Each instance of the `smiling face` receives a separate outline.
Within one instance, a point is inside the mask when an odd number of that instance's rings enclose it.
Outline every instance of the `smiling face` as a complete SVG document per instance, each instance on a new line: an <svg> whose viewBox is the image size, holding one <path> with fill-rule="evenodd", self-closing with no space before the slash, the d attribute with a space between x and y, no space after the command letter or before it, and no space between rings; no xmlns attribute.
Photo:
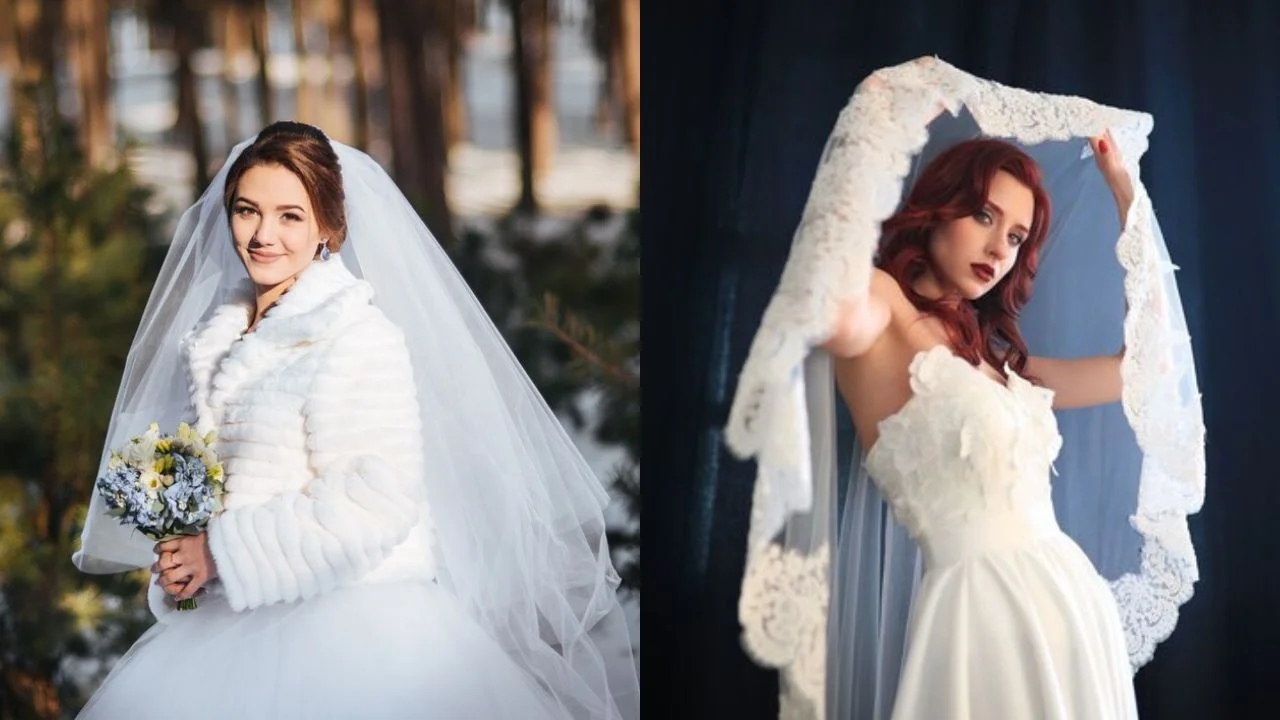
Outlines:
<svg viewBox="0 0 1280 720"><path fill-rule="evenodd" d="M230 206L230 224L236 251L254 284L261 289L273 288L292 281L314 261L323 242L321 229L305 186L295 174L281 166L272 164L259 164L250 168L241 176Z"/></svg>
<svg viewBox="0 0 1280 720"><path fill-rule="evenodd" d="M982 297L999 283L1015 265L1020 248L1030 235L1035 205L1033 191L1008 172L1001 170L992 177L986 201L981 208L972 214L938 225L927 246L932 268L919 283L920 292L935 297L953 296L972 301Z"/></svg>

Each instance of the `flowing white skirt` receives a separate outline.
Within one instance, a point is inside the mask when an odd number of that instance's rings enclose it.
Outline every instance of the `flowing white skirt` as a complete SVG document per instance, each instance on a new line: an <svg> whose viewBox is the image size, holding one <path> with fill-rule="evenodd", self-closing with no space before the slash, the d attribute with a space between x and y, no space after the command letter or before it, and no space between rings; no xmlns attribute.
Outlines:
<svg viewBox="0 0 1280 720"><path fill-rule="evenodd" d="M324 718L467 720L490 719L540 720L558 717L541 690L466 613L449 592L431 583L403 582L346 587L304 602L272 605L236 614L220 596L200 597L197 610L177 613L149 629L119 661L78 717L145 720Z"/></svg>
<svg viewBox="0 0 1280 720"><path fill-rule="evenodd" d="M1007 548L926 571L912 612L911 631L893 715L894 720L1084 720L1118 720L1138 717L1131 670L1117 607L1109 587L1074 541L1058 530L1017 548Z"/></svg>

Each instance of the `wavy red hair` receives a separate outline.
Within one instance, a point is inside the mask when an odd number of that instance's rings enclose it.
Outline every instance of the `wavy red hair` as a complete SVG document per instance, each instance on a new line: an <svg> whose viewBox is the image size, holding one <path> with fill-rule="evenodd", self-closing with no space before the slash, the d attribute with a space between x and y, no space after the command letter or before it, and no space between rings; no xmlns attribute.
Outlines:
<svg viewBox="0 0 1280 720"><path fill-rule="evenodd" d="M1005 364L1024 375L1029 351L1017 327L1018 314L1029 298L1038 266L1038 255L1047 234L1051 214L1050 201L1042 185L1040 168L1030 156L1010 143L992 139L975 139L952 146L929 163L920 175L902 207L883 223L878 266L896 279L910 301L921 311L942 321L956 353L976 366L983 359L1003 375ZM978 213L986 204L992 180L999 170L1007 172L1031 190L1035 204L1029 234L1020 247L1014 266L993 288L977 300L956 303L922 296L912 286L927 270L938 274L928 250L934 231L943 224Z"/></svg>

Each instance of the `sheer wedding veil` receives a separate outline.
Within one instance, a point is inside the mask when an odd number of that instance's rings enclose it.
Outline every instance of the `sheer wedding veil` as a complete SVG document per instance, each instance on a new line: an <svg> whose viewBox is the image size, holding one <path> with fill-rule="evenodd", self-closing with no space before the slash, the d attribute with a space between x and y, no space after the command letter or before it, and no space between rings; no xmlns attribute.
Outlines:
<svg viewBox="0 0 1280 720"><path fill-rule="evenodd" d="M783 716L876 719L890 716L900 671L909 615L921 568L919 549L891 514L862 465L862 452L843 404L835 395L830 356L815 347L828 335L838 304L866 292L883 220L893 213L923 166L945 148L978 136L1002 138L1023 148L1040 164L1054 212L1031 299L1018 322L1033 355L1071 357L1114 353L1124 344L1122 403L1056 413L1064 444L1055 466L1053 497L1059 521L1111 583L1122 617L1131 664L1136 671L1173 630L1179 608L1190 596L1199 572L1185 517L1199 510L1204 494L1204 429L1190 343L1172 265L1137 167L1153 123L1149 115L1101 106L1085 99L1032 93L973 77L935 58L923 58L874 73L858 87L829 138L778 289L770 302L742 370L727 430L729 449L759 463L739 611L745 648L757 662L781 670ZM1093 161L1086 138L1110 128L1134 180L1135 198L1122 228L1113 199Z"/></svg>
<svg viewBox="0 0 1280 720"><path fill-rule="evenodd" d="M606 493L437 241L382 168L362 152L332 141L342 167L349 237L338 257L375 289L375 302L405 333L420 399L426 471L422 479L434 508L440 582L453 590L472 615L573 718L636 718L639 713L638 677L625 620L615 592L619 579L612 565L605 536ZM224 180L233 161L252 141L238 144L203 196L181 219L129 353L102 455L155 422L171 428L187 414L188 390L179 342L201 319L226 300L246 274L234 251L222 203ZM94 492L75 564L84 572L109 574L152 564L152 544L106 515L100 498Z"/></svg>

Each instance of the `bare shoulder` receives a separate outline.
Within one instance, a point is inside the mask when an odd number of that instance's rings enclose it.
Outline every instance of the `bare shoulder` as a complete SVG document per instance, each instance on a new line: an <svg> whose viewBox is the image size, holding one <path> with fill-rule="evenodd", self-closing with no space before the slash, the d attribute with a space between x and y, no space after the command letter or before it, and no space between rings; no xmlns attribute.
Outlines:
<svg viewBox="0 0 1280 720"><path fill-rule="evenodd" d="M920 314L893 276L878 267L872 273L869 292L889 309L889 322L881 338L868 352L857 357L837 360L834 368L838 389L853 418L860 439L867 448L878 438L878 423L899 410L911 396L907 370L914 352Z"/></svg>
<svg viewBox="0 0 1280 720"><path fill-rule="evenodd" d="M876 267L872 272L869 287L869 292L876 297L885 302L892 308L896 308L905 303L910 304L901 286L895 278L883 269Z"/></svg>
<svg viewBox="0 0 1280 720"><path fill-rule="evenodd" d="M907 296L900 283L889 273L879 268L875 268L871 277L869 292L889 310L888 334L895 335L898 341L910 343L908 339L914 333L913 328L921 317L920 312ZM901 350L904 348L896 348L893 350Z"/></svg>

